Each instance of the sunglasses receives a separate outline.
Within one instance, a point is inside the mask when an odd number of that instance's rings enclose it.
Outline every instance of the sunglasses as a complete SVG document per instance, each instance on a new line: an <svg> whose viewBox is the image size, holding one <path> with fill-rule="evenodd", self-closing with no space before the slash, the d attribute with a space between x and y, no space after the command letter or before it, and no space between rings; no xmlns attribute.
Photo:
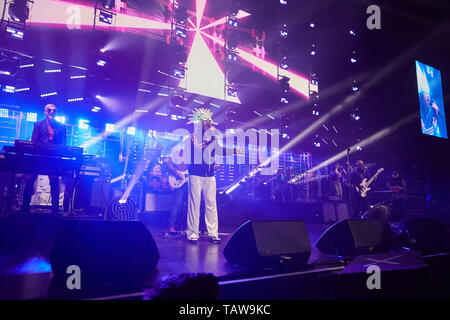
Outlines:
<svg viewBox="0 0 450 320"><path fill-rule="evenodd" d="M56 113L57 111L57 109L48 109L47 112L50 113Z"/></svg>

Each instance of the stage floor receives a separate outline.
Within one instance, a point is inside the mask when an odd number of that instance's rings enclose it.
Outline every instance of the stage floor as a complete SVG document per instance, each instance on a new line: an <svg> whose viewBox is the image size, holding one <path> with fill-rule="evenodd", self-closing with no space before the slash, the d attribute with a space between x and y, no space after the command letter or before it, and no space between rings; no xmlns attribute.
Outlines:
<svg viewBox="0 0 450 320"><path fill-rule="evenodd" d="M62 217L54 218L42 214L29 217L10 216L0 219L3 228L8 228L7 232L3 232L2 247L0 253L0 299L26 299L69 298L74 295L70 292L57 290L55 285L50 263L50 253L53 243L53 238L58 220L67 219ZM143 223L147 227L156 243L160 256L156 271L145 282L117 286L113 285L79 295L80 298L86 298L136 292L141 292L144 288L149 287L156 281L167 275L189 272L199 272L212 273L220 279L237 279L259 274L239 266L229 264L223 255L223 250L232 233L240 226L227 225L218 227L222 241L218 244L210 242L207 236L201 235L199 240L195 243L188 242L183 234L167 236L161 226L153 224L143 219ZM315 247L317 240L329 225L323 224L307 224L306 226L312 249L309 264L324 256ZM9 235L9 239L5 239L5 235ZM76 220L85 219L80 217ZM266 273L271 271L265 269Z"/></svg>

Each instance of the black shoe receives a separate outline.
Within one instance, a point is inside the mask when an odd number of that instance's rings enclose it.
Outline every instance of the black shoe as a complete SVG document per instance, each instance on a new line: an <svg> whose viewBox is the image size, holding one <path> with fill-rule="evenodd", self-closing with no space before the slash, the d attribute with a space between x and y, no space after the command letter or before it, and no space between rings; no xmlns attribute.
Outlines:
<svg viewBox="0 0 450 320"><path fill-rule="evenodd" d="M214 237L210 237L209 240L211 242L216 243L220 243L221 241L221 239L217 236L212 236Z"/></svg>

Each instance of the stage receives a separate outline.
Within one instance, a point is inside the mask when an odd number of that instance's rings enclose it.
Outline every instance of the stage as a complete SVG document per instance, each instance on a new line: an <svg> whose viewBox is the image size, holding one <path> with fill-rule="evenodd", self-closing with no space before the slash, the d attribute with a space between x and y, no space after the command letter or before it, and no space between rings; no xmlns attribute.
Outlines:
<svg viewBox="0 0 450 320"><path fill-rule="evenodd" d="M258 218L250 213L246 216L241 214L237 220L238 212L228 211L228 218L222 208L221 215L220 236L222 240L219 244L210 242L206 235L201 235L199 241L195 243L188 242L183 234L169 235L165 233L164 220L158 219L156 213L142 213L139 218L154 239L160 257L155 270L145 280L111 283L86 287L81 290L68 290L65 281L60 280L51 273L50 254L59 224L64 221L93 221L92 217L54 217L47 214L33 214L29 216L11 215L0 220L1 247L0 260L1 280L0 299L71 299L138 300L142 299L144 292L165 276L186 273L211 273L218 278L220 289L219 299L228 300L255 300L338 299L346 296L338 295L336 280L349 262L335 256L321 253L315 246L320 237L332 224L321 222L314 208L321 208L315 204L306 204L310 209L295 210L296 206L284 204L275 211L276 204L264 206L273 212L272 216L262 213L259 219L264 220L304 220L311 245L311 253L307 266L278 268L252 269L230 264L223 255L224 249L233 234L243 222ZM432 261L434 286L438 283L443 287L448 279L444 271L449 262L449 255L444 252L436 255L428 255L424 260ZM406 295L404 289L398 298L427 298L431 289L419 293L417 288L424 288L421 282ZM430 274L422 269L410 272L419 272L414 277L430 279ZM374 295L375 298L391 297L392 291L387 295ZM433 292L437 298L443 298L439 290ZM363 283L368 276L362 273ZM104 220L95 219L100 223L108 223ZM161 218L165 213L159 213Z"/></svg>

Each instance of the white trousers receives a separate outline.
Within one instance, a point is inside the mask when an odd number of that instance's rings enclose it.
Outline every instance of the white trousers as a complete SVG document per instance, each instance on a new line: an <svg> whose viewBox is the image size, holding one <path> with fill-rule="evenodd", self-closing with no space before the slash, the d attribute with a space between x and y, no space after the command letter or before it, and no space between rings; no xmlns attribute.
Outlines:
<svg viewBox="0 0 450 320"><path fill-rule="evenodd" d="M187 235L189 236L192 234L199 235L199 225L200 211L201 197L202 193L205 201L205 222L209 236L212 237L218 236L218 217L216 199L216 181L215 177L206 177L191 175L189 177L188 211L187 218Z"/></svg>

